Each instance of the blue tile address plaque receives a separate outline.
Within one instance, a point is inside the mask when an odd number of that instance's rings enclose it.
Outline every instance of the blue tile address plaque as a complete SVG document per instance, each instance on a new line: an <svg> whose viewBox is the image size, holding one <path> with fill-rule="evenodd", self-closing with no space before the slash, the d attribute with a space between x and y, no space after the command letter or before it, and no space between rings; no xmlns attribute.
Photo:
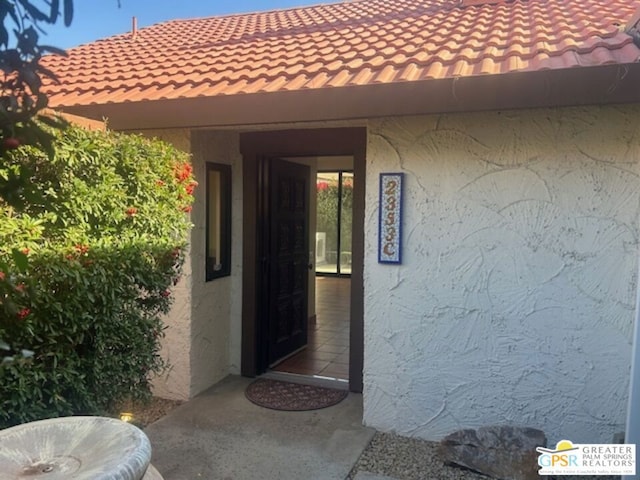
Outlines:
<svg viewBox="0 0 640 480"><path fill-rule="evenodd" d="M378 263L402 264L402 208L403 186L404 173L380 173L379 210L379 226Z"/></svg>

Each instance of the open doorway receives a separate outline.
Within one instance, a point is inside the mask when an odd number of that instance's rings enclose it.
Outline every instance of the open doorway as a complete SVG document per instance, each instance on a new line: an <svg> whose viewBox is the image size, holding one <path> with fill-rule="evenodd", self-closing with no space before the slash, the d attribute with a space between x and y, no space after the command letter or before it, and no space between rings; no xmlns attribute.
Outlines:
<svg viewBox="0 0 640 480"><path fill-rule="evenodd" d="M308 336L308 342L305 348L272 368L274 371L309 376L321 377L349 381L349 360L350 350L349 346L350 324L350 280L346 278L318 276L316 283L316 321L309 325Z"/></svg>
<svg viewBox="0 0 640 480"><path fill-rule="evenodd" d="M307 344L269 367L276 372L333 379L348 382L349 378L351 289L352 223L353 158L346 156L335 157L288 158L289 161L304 163L311 166L312 179L315 175L315 187L311 186L309 200L309 236L311 240L315 237L315 244L310 243L310 254L314 260L309 279L309 321L307 327ZM326 171L328 165L334 170Z"/></svg>
<svg viewBox="0 0 640 480"><path fill-rule="evenodd" d="M348 128L254 132L241 134L241 149L243 156L243 251L242 374L249 376L259 375L271 369L286 369L290 373L345 379L351 391L362 392L363 323L364 193L366 130L360 127ZM353 172L353 220L351 244L345 250L344 233L341 247L336 246L336 255L343 251L351 253L350 266L347 253L340 264L340 276L316 278L315 225L316 209L309 202L309 227L292 211L288 211L286 199L290 199L289 205L299 204L300 180L295 180L293 164L308 165L310 177L308 196L316 202L317 186L313 184L318 171ZM279 343L283 345L281 331L296 332L300 330L298 321L286 323L287 311L304 312L304 303L308 305L306 344L297 349L291 343L289 353L279 351L271 355L274 331ZM306 255L310 267L307 271L308 302L298 302L300 289L289 286L301 285L304 246L300 248L301 228L309 234L302 244L307 246ZM329 280L349 282L346 286ZM284 168L273 168L278 163ZM315 371L304 369L313 366ZM313 158L315 165L308 163ZM297 368L288 368L295 363Z"/></svg>

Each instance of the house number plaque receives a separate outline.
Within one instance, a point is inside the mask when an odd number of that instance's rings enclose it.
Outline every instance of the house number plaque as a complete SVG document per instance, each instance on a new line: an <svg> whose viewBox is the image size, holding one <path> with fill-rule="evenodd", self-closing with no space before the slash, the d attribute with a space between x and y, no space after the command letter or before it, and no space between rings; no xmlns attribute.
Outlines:
<svg viewBox="0 0 640 480"><path fill-rule="evenodd" d="M402 207L403 183L404 173L380 173L380 180L379 205L379 232L378 259L379 263L383 263L400 264L402 257Z"/></svg>

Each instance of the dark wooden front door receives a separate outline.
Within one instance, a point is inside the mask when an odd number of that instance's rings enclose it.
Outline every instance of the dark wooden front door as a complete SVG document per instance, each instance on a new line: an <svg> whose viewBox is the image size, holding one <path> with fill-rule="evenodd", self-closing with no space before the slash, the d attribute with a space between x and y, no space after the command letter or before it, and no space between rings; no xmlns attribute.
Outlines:
<svg viewBox="0 0 640 480"><path fill-rule="evenodd" d="M282 156L301 157L336 156L354 156L353 215L351 294L350 319L349 389L354 392L362 392L364 336L364 296L363 287L366 163L367 129L363 127L347 128L328 128L249 132L240 133L240 149L243 156L242 174L243 178L242 337L242 357L241 370L243 375L253 377L262 373L267 367L267 323L264 318L269 315L268 290L268 274L267 261L269 237L266 233L269 216L269 192L268 164L264 158L272 151ZM205 138L206 132L195 130L194 136ZM201 154L204 158L210 153L205 149ZM197 145L209 145L204 141L200 141Z"/></svg>
<svg viewBox="0 0 640 480"><path fill-rule="evenodd" d="M271 159L269 167L269 203L268 282L268 313L267 325L268 337L267 355L269 366L307 344L309 256L309 183L310 174L307 166L278 159Z"/></svg>

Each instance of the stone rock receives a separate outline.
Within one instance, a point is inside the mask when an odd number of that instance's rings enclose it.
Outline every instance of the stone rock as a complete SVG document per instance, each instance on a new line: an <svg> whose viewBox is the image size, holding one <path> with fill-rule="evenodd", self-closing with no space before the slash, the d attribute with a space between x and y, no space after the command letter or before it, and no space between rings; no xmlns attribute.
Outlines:
<svg viewBox="0 0 640 480"><path fill-rule="evenodd" d="M498 479L509 480L539 480L536 447L546 447L547 440L543 431L537 429L509 426L490 426L482 427L477 430L467 429L455 432L447 436L440 442L439 453L445 463L461 466Z"/></svg>
<svg viewBox="0 0 640 480"><path fill-rule="evenodd" d="M612 443L615 444L624 444L625 442L625 432L616 432L613 437Z"/></svg>

